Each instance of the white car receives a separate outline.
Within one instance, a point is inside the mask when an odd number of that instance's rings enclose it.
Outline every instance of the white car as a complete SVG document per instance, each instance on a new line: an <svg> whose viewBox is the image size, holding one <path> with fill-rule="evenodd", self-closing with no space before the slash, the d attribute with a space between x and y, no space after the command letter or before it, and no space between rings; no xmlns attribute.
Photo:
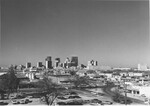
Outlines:
<svg viewBox="0 0 150 106"><path fill-rule="evenodd" d="M96 95L98 93L94 92L91 92L91 93Z"/></svg>
<svg viewBox="0 0 150 106"><path fill-rule="evenodd" d="M12 95L8 98L13 99L17 97Z"/></svg>
<svg viewBox="0 0 150 106"><path fill-rule="evenodd" d="M141 97L146 97L145 94L142 94Z"/></svg>
<svg viewBox="0 0 150 106"><path fill-rule="evenodd" d="M33 96L27 96L26 99L30 99L34 97Z"/></svg>
<svg viewBox="0 0 150 106"><path fill-rule="evenodd" d="M20 101L15 99L12 99L11 102L13 104L20 104Z"/></svg>
<svg viewBox="0 0 150 106"><path fill-rule="evenodd" d="M102 105L98 103L90 103L90 105L93 105L91 106L95 105L94 106Z"/></svg>
<svg viewBox="0 0 150 106"><path fill-rule="evenodd" d="M20 102L21 104L25 104L26 102L26 100L25 99L21 99Z"/></svg>
<svg viewBox="0 0 150 106"><path fill-rule="evenodd" d="M150 104L150 101L147 97L144 101L144 103L149 104Z"/></svg>
<svg viewBox="0 0 150 106"><path fill-rule="evenodd" d="M144 101L144 103L149 104L150 104L150 101Z"/></svg>
<svg viewBox="0 0 150 106"><path fill-rule="evenodd" d="M103 101L102 104L105 105L110 105L114 103L110 101L109 101Z"/></svg>

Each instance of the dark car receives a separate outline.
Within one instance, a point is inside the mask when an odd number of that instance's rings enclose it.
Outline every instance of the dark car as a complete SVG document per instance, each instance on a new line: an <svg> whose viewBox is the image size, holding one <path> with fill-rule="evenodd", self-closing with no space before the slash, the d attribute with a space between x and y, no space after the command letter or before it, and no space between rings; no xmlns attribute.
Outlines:
<svg viewBox="0 0 150 106"><path fill-rule="evenodd" d="M106 94L101 93L97 93L97 95L104 96Z"/></svg>
<svg viewBox="0 0 150 106"><path fill-rule="evenodd" d="M56 104L61 105L66 105L66 103L64 102L59 102Z"/></svg>
<svg viewBox="0 0 150 106"><path fill-rule="evenodd" d="M75 101L70 101L65 104L67 105L82 105L84 104L80 101L77 101L73 100Z"/></svg>
<svg viewBox="0 0 150 106"><path fill-rule="evenodd" d="M4 102L0 102L0 105L8 105L8 103Z"/></svg>
<svg viewBox="0 0 150 106"><path fill-rule="evenodd" d="M79 96L69 96L68 99L80 98L82 97Z"/></svg>
<svg viewBox="0 0 150 106"><path fill-rule="evenodd" d="M94 103L100 103L98 104L102 103L102 101L98 99L92 99L91 102Z"/></svg>
<svg viewBox="0 0 150 106"><path fill-rule="evenodd" d="M75 92L70 92L70 95L77 95L77 93Z"/></svg>
<svg viewBox="0 0 150 106"><path fill-rule="evenodd" d="M109 101L103 101L102 104L105 105L110 105L114 103L110 101Z"/></svg>
<svg viewBox="0 0 150 106"><path fill-rule="evenodd" d="M131 104L133 102L131 100L127 99L126 102L126 104ZM120 102L121 104L125 104L125 100L120 100Z"/></svg>
<svg viewBox="0 0 150 106"><path fill-rule="evenodd" d="M90 100L83 100L83 104L89 104L90 102Z"/></svg>
<svg viewBox="0 0 150 106"><path fill-rule="evenodd" d="M68 99L62 96L60 96L56 98L64 100Z"/></svg>
<svg viewBox="0 0 150 106"><path fill-rule="evenodd" d="M31 103L33 101L28 98L24 99L26 100L26 103Z"/></svg>
<svg viewBox="0 0 150 106"><path fill-rule="evenodd" d="M114 101L118 103L125 104L125 98L123 97L119 97L121 98L113 98ZM126 102L127 104L131 104L133 102L131 100L127 99Z"/></svg>

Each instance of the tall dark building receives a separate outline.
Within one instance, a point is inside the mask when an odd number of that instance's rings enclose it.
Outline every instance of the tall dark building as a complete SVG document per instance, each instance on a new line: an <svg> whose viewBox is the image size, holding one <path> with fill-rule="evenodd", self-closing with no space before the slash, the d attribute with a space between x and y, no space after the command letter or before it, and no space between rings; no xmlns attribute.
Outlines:
<svg viewBox="0 0 150 106"><path fill-rule="evenodd" d="M60 62L60 58L55 58L55 61Z"/></svg>
<svg viewBox="0 0 150 106"><path fill-rule="evenodd" d="M31 63L29 62L26 63L26 68L30 68L31 67Z"/></svg>
<svg viewBox="0 0 150 106"><path fill-rule="evenodd" d="M59 66L60 62L60 58L55 58L55 67L54 65L55 68Z"/></svg>
<svg viewBox="0 0 150 106"><path fill-rule="evenodd" d="M69 58L67 56L67 59L65 61L66 67L64 68L68 68L71 67L71 62Z"/></svg>
<svg viewBox="0 0 150 106"><path fill-rule="evenodd" d="M77 67L78 65L78 57L74 56L72 56L71 59L71 66Z"/></svg>
<svg viewBox="0 0 150 106"><path fill-rule="evenodd" d="M38 62L37 65L37 67L42 67L42 65L43 67L42 62Z"/></svg>
<svg viewBox="0 0 150 106"><path fill-rule="evenodd" d="M52 69L52 62L51 58L52 60L51 56L49 56L45 59L46 63L46 69Z"/></svg>
<svg viewBox="0 0 150 106"><path fill-rule="evenodd" d="M49 61L53 61L51 59L53 58L50 56L46 56L48 57L44 60Z"/></svg>
<svg viewBox="0 0 150 106"><path fill-rule="evenodd" d="M91 65L94 66L94 60L91 60Z"/></svg>
<svg viewBox="0 0 150 106"><path fill-rule="evenodd" d="M95 61L94 64L94 66L98 66L98 61Z"/></svg>

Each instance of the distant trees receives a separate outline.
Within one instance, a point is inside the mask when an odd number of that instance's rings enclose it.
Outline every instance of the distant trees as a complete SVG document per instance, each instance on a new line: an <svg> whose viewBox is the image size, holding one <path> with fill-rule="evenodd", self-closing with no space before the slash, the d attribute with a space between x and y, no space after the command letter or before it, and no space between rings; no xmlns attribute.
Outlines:
<svg viewBox="0 0 150 106"><path fill-rule="evenodd" d="M74 71L70 70L70 75L76 75L76 71Z"/></svg>
<svg viewBox="0 0 150 106"><path fill-rule="evenodd" d="M15 75L15 71L13 66L11 66L8 71L7 74L2 75L1 77L0 86L1 90L6 91L8 94L8 98L9 96L9 94L15 91L17 91L17 90L19 83L19 82L16 76Z"/></svg>
<svg viewBox="0 0 150 106"><path fill-rule="evenodd" d="M81 87L83 85L89 85L90 81L89 83L89 78L85 76L81 77L77 75L74 77L76 78L71 80L76 88L79 87Z"/></svg>

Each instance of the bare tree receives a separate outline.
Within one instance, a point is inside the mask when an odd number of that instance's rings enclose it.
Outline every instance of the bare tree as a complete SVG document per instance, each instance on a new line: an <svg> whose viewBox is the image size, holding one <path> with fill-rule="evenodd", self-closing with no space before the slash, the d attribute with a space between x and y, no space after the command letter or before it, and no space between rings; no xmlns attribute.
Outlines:
<svg viewBox="0 0 150 106"><path fill-rule="evenodd" d="M54 101L60 93L60 90L59 85L56 84L52 82L53 81L49 78L47 73L44 73L43 78L43 79L38 82L38 87L42 88L41 89L44 93L43 92L43 97L40 99L44 101L42 102L44 102L49 106L51 106L52 105Z"/></svg>

